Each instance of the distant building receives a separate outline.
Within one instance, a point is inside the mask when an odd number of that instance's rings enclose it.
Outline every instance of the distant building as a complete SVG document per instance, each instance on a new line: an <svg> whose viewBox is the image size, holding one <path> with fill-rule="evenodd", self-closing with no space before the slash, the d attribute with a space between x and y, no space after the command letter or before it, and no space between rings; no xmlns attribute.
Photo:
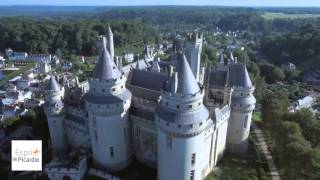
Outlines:
<svg viewBox="0 0 320 180"><path fill-rule="evenodd" d="M51 71L51 65L47 62L41 62L37 63L37 69L39 73L47 73Z"/></svg>
<svg viewBox="0 0 320 180"><path fill-rule="evenodd" d="M296 101L298 102L295 103L294 110L294 111L299 110L305 108L309 109L310 108L311 108L315 100L315 98L311 96L306 96L302 98Z"/></svg>
<svg viewBox="0 0 320 180"><path fill-rule="evenodd" d="M320 85L320 71L311 71L313 72L308 72L303 75L302 77L302 81L308 84L315 85Z"/></svg>
<svg viewBox="0 0 320 180"><path fill-rule="evenodd" d="M134 53L125 53L123 56L124 60L128 63L130 63L134 61Z"/></svg>
<svg viewBox="0 0 320 180"><path fill-rule="evenodd" d="M63 71L67 71L71 69L72 67L72 63L70 62L66 62L65 64L64 62L61 66L61 68Z"/></svg>
<svg viewBox="0 0 320 180"><path fill-rule="evenodd" d="M54 55L51 62L52 65L58 65L60 62L60 58L59 60L58 56Z"/></svg>
<svg viewBox="0 0 320 180"><path fill-rule="evenodd" d="M8 57L8 60L11 61L27 61L28 54L25 52L15 52L11 53Z"/></svg>
<svg viewBox="0 0 320 180"><path fill-rule="evenodd" d="M295 64L294 64L290 62L287 62L283 64L282 63L281 68L286 71L291 71L296 69L296 68Z"/></svg>
<svg viewBox="0 0 320 180"><path fill-rule="evenodd" d="M5 58L1 56L0 57L0 68L4 67L5 65Z"/></svg>
<svg viewBox="0 0 320 180"><path fill-rule="evenodd" d="M51 63L52 59L52 58L51 54L33 54L28 56L28 60L37 62L38 63Z"/></svg>

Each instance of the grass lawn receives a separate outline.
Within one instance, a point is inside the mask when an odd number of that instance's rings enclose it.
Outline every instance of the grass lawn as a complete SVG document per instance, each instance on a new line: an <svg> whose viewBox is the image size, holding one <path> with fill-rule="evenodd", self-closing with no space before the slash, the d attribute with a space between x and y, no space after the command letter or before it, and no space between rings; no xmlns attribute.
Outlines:
<svg viewBox="0 0 320 180"><path fill-rule="evenodd" d="M260 123L262 120L261 116L261 112L254 112L252 116L252 121L255 123Z"/></svg>
<svg viewBox="0 0 320 180"><path fill-rule="evenodd" d="M245 157L241 158L241 157L230 156L226 155L222 160L218 166L218 168L211 173L205 180L236 180L234 179L241 180L259 180L259 175L256 169L255 164L250 158L248 161L247 157Z"/></svg>

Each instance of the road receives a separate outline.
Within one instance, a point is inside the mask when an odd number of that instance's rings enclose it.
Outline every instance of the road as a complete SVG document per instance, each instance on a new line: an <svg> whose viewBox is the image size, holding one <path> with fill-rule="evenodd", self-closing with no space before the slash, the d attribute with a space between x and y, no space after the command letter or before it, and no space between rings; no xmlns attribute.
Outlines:
<svg viewBox="0 0 320 180"><path fill-rule="evenodd" d="M262 151L262 153L264 156L267 162L269 169L270 175L272 180L281 180L280 175L274 162L271 154L269 150L268 151L268 147L262 131L260 128L253 123L252 122L252 126L251 126L256 137L256 141L254 142L258 148Z"/></svg>

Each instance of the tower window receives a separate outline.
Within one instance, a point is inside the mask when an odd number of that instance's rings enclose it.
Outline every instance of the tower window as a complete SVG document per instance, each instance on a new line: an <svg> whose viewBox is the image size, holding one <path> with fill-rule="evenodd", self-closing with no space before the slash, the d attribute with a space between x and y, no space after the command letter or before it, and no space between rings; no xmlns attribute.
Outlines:
<svg viewBox="0 0 320 180"><path fill-rule="evenodd" d="M114 147L112 146L110 147L109 148L111 158L112 157L114 157Z"/></svg>
<svg viewBox="0 0 320 180"><path fill-rule="evenodd" d="M188 105L188 108L191 109L192 109L192 105Z"/></svg>
<svg viewBox="0 0 320 180"><path fill-rule="evenodd" d="M180 109L180 105L175 106L178 108L176 109Z"/></svg>
<svg viewBox="0 0 320 180"><path fill-rule="evenodd" d="M196 154L194 153L193 152L191 160L191 164L194 165L196 160Z"/></svg>
<svg viewBox="0 0 320 180"><path fill-rule="evenodd" d="M247 128L248 118L249 118L247 114L245 117L244 128Z"/></svg>
<svg viewBox="0 0 320 180"><path fill-rule="evenodd" d="M137 126L136 129L136 136L139 137L140 135L140 127Z"/></svg>
<svg viewBox="0 0 320 180"><path fill-rule="evenodd" d="M102 89L102 92L105 92L105 89Z"/></svg>
<svg viewBox="0 0 320 180"><path fill-rule="evenodd" d="M115 91L117 90L114 88L112 88L113 93Z"/></svg>
<svg viewBox="0 0 320 180"><path fill-rule="evenodd" d="M191 170L190 173L190 180L194 180L194 176L195 170Z"/></svg>

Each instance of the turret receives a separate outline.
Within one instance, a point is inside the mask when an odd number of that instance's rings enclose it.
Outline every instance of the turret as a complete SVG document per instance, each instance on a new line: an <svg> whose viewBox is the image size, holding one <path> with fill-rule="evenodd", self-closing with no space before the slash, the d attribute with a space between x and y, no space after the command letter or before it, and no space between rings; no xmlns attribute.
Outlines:
<svg viewBox="0 0 320 180"><path fill-rule="evenodd" d="M159 64L160 58L158 57L156 58L154 58L154 60L152 64L151 70L155 72L160 72L161 69L160 68Z"/></svg>
<svg viewBox="0 0 320 180"><path fill-rule="evenodd" d="M45 89L45 99L44 108L48 123L50 133L51 141L52 148L54 157L59 157L63 156L66 150L66 145L64 128L64 124L65 112L63 100L64 92L64 88L59 85L56 80L54 76L51 76L51 77Z"/></svg>
<svg viewBox="0 0 320 180"><path fill-rule="evenodd" d="M107 48L111 56L112 60L114 59L114 45L113 34L111 29L109 25L108 27L108 31L107 36L108 40L107 38Z"/></svg>
<svg viewBox="0 0 320 180"><path fill-rule="evenodd" d="M188 180L190 179L199 180L210 171L211 159L209 155L211 151L210 146L212 138L213 124L209 117L209 113L207 109L203 104L204 89L200 88L184 55L179 55L178 64L176 68L177 72L173 73L169 81L164 86L159 104L156 109L157 142L157 160L158 180L166 180L171 179Z"/></svg>
<svg viewBox="0 0 320 180"><path fill-rule="evenodd" d="M106 39L103 35L98 37L99 51L98 62L93 73L93 77L89 80L90 88L89 92L85 96L85 103L88 113L90 134L94 164L99 168L105 169L112 172L114 171L118 171L126 167L129 163L132 156L130 136L130 127L128 119L128 112L131 101L131 93L125 86L126 78L123 72L122 74L115 64L105 45Z"/></svg>
<svg viewBox="0 0 320 180"><path fill-rule="evenodd" d="M201 34L195 33L197 34L191 34L190 36L187 40L185 44L185 49L186 57L190 65L192 71L197 81L199 81L200 74L201 56L203 40L203 35Z"/></svg>
<svg viewBox="0 0 320 180"><path fill-rule="evenodd" d="M225 66L226 68L224 58L224 54L222 51L220 54L219 64L218 62L217 67L217 71L225 71L226 70Z"/></svg>
<svg viewBox="0 0 320 180"><path fill-rule="evenodd" d="M248 139L251 123L252 113L255 107L256 100L253 94L255 88L252 83L245 65L240 63L230 64L228 69L229 73L228 82L228 86L233 88L234 90L232 94L231 101L231 113L229 123L227 138L227 147L228 151L232 153L241 154L246 152L248 147Z"/></svg>

